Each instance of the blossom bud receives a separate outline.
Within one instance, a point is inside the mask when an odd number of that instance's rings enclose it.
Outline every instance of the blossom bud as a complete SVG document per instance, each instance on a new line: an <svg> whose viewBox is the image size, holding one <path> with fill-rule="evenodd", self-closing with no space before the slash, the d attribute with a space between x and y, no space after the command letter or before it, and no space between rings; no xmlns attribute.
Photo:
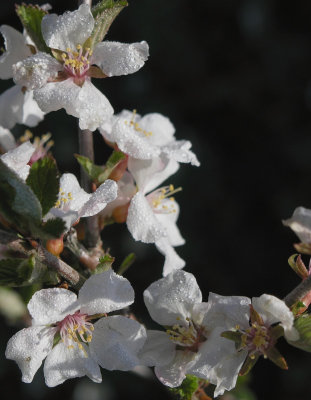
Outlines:
<svg viewBox="0 0 311 400"><path fill-rule="evenodd" d="M128 162L128 156L126 156L123 160L119 162L117 166L115 167L111 173L108 178L113 180L115 181L119 181L123 176L126 170Z"/></svg>
<svg viewBox="0 0 311 400"><path fill-rule="evenodd" d="M46 242L46 249L52 254L58 257L62 252L64 248L63 237L63 236L57 239L51 239Z"/></svg>
<svg viewBox="0 0 311 400"><path fill-rule="evenodd" d="M115 208L113 212L112 211L112 216L115 222L119 223L123 223L126 222L128 213L128 209L130 204L130 202L127 203L121 206Z"/></svg>

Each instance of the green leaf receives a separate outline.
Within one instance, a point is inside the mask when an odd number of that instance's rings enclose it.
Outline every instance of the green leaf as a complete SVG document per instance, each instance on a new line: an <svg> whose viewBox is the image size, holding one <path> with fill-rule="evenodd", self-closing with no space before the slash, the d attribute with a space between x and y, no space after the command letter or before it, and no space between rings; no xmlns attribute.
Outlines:
<svg viewBox="0 0 311 400"><path fill-rule="evenodd" d="M96 6L92 8L92 13L95 20L94 28L92 33L89 39L84 43L84 48L88 47L93 49L95 45L103 40L107 33L111 25L114 20L123 9L128 5L127 1L102 0Z"/></svg>
<svg viewBox="0 0 311 400"><path fill-rule="evenodd" d="M28 177L26 181L27 185L31 188L39 200L42 208L42 212L43 216L54 206L57 200L59 191L59 176L56 164L54 160L48 157L46 157L35 162L31 167Z"/></svg>
<svg viewBox="0 0 311 400"><path fill-rule="evenodd" d="M34 261L32 256L28 259L14 258L4 259L0 261L0 285L9 286L13 287L27 285L31 277L33 271L34 265Z"/></svg>
<svg viewBox="0 0 311 400"><path fill-rule="evenodd" d="M135 261L136 257L137 256L133 253L130 253L123 261L121 264L120 269L119 267L118 273L119 275L123 275Z"/></svg>
<svg viewBox="0 0 311 400"><path fill-rule="evenodd" d="M21 233L29 233L34 225L38 225L41 224L42 214L41 204L29 186L26 185L5 163L0 160L0 190L1 194L0 199L0 211L8 222L15 224Z"/></svg>
<svg viewBox="0 0 311 400"><path fill-rule="evenodd" d="M113 151L107 162L104 167L96 165L87 157L81 155L75 154L76 159L86 172L92 180L98 184L103 183L110 175L115 167L126 157L125 154L120 151Z"/></svg>
<svg viewBox="0 0 311 400"><path fill-rule="evenodd" d="M40 261L39 258L32 254L29 258L11 258L0 260L0 284L5 286L14 287L27 286L35 284L42 283L50 285L55 285L59 283L59 279L55 271L50 271L47 266Z"/></svg>
<svg viewBox="0 0 311 400"><path fill-rule="evenodd" d="M102 173L98 176L98 180L99 184L103 183L106 179L108 179L113 170L117 167L120 162L126 157L124 153L123 152L114 150L104 167Z"/></svg>
<svg viewBox="0 0 311 400"><path fill-rule="evenodd" d="M60 218L52 218L54 219L50 219L42 225L42 229L45 234L46 234L46 238L52 239L57 238L58 238L64 233L66 229L66 225L64 221Z"/></svg>
<svg viewBox="0 0 311 400"><path fill-rule="evenodd" d="M93 181L97 182L98 180L98 176L100 176L101 175L103 171L103 167L95 165L90 159L86 157L81 155L76 154L74 155L79 163L92 180Z"/></svg>
<svg viewBox="0 0 311 400"><path fill-rule="evenodd" d="M41 26L42 18L48 13L37 5L33 5L29 4L28 5L24 4L16 5L16 12L21 22L32 40L35 44L39 51L48 52L50 51L46 45L42 35Z"/></svg>
<svg viewBox="0 0 311 400"><path fill-rule="evenodd" d="M293 346L301 349L308 352L311 352L311 315L309 314L303 314L295 320L294 325L294 326L297 330L300 336L300 338L296 341L291 341L287 340L289 344Z"/></svg>
<svg viewBox="0 0 311 400"><path fill-rule="evenodd" d="M107 252L104 256L99 259L99 263L96 268L93 272L93 274L96 274L104 272L108 270L112 267L112 265L115 260L116 259L109 254Z"/></svg>
<svg viewBox="0 0 311 400"><path fill-rule="evenodd" d="M182 400L191 400L193 395L197 390L199 386L199 380L200 379L195 376L190 375L186 375L186 377L180 386L175 388L170 389L171 392L177 396Z"/></svg>

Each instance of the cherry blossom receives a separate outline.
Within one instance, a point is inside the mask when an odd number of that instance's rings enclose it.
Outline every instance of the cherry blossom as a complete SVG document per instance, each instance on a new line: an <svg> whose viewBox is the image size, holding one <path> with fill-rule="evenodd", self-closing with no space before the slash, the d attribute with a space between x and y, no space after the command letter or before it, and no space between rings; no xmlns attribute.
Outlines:
<svg viewBox="0 0 311 400"><path fill-rule="evenodd" d="M128 280L116 274L111 269L100 274L91 276L84 284L77 295L71 291L61 288L43 289L35 293L28 304L28 309L32 318L32 326L16 333L8 342L6 352L6 358L16 361L22 372L22 381L29 384L45 358L44 373L46 385L52 387L58 385L71 378L80 377L85 375L97 383L101 382L101 374L99 366L111 370L130 370L140 363L137 354L143 345L146 337L145 328L134 320L118 315L100 317L110 312L119 310L133 303L134 299L134 292Z"/></svg>
<svg viewBox="0 0 311 400"><path fill-rule="evenodd" d="M23 180L26 180L29 173L30 167L29 162L36 149L29 141L28 141L10 150L1 156L0 155L0 159L11 169ZM7 134L7 138L11 137Z"/></svg>
<svg viewBox="0 0 311 400"><path fill-rule="evenodd" d="M112 116L113 109L108 100L90 81L91 76L99 77L126 75L135 72L141 68L148 57L148 46L146 42L127 44L106 41L96 44L93 49L83 47L87 39L91 36L94 26L94 19L88 5L82 4L77 11L63 13L63 15L49 14L43 17L41 26L43 37L48 47L52 49L54 57L47 53L39 52L22 61L17 62L13 67L15 82L30 89L34 90L34 97L43 112L50 112L65 108L67 113L78 118L80 128L94 130Z"/></svg>
<svg viewBox="0 0 311 400"><path fill-rule="evenodd" d="M152 159L161 155L181 163L190 163L198 167L200 164L195 154L190 150L192 142L184 140L176 140L175 136L175 128L168 118L158 113L150 113L142 117L134 110L132 114L129 110L124 110L119 114L114 116L101 127L100 131L105 139L109 142L116 144L121 151L133 158L143 160Z"/></svg>
<svg viewBox="0 0 311 400"><path fill-rule="evenodd" d="M61 175L58 199L55 205L48 213L44 219L48 219L58 217L64 220L68 230L80 217L87 217L95 215L105 208L108 203L114 200L117 196L117 183L108 179L103 184L98 187L96 191L91 194L87 193L81 188L77 179L71 172Z"/></svg>
<svg viewBox="0 0 311 400"><path fill-rule="evenodd" d="M20 85L15 85L0 95L0 114L1 126L10 130L17 123L24 124L32 127L37 125L44 118L44 113L38 106L38 105L33 98L33 92L30 90L24 90ZM10 26L2 25L0 31L5 41L5 51L0 58L0 79L9 79L13 77L13 72L12 68L14 64L23 60L30 56L32 54L28 46L29 42L26 36L25 36Z"/></svg>

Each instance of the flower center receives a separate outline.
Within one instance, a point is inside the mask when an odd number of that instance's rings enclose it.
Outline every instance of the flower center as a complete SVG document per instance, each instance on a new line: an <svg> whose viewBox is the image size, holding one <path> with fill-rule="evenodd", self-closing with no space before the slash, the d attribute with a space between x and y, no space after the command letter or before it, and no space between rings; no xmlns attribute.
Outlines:
<svg viewBox="0 0 311 400"><path fill-rule="evenodd" d="M135 122L135 118L136 116L137 110L134 109L133 112L132 116L131 121L125 121L125 125L129 125L131 127L137 132L144 134L147 138L148 137L152 135L152 132L151 131L147 131L143 129L139 126L138 122Z"/></svg>
<svg viewBox="0 0 311 400"><path fill-rule="evenodd" d="M55 204L55 207L58 208L64 208L72 199L73 201L72 193L70 192L65 193L62 189L61 187L59 190L59 197Z"/></svg>
<svg viewBox="0 0 311 400"><path fill-rule="evenodd" d="M155 212L160 213L172 213L176 212L175 204L173 202L175 199L171 196L174 194L182 190L182 188L180 187L175 189L173 185L168 185L170 186L165 186L156 190L148 195L147 198L150 204L153 208ZM170 205L168 201L163 201L166 199L171 201L172 202Z"/></svg>
<svg viewBox="0 0 311 400"><path fill-rule="evenodd" d="M188 318L186 318L187 326L183 326L178 324L172 325L171 329L167 329L166 332L169 336L170 340L176 344L183 347L187 347L189 351L197 352L200 344L206 340L204 333L204 328L200 327L196 327L192 321Z"/></svg>
<svg viewBox="0 0 311 400"><path fill-rule="evenodd" d="M74 345L77 345L79 349L83 350L83 346L82 343L87 343L91 342L92 338L92 333L94 329L93 324L87 321L86 322L87 314L83 314L78 311L71 315L67 315L61 322L57 323L57 327L60 333L61 339L68 348L74 348Z"/></svg>
<svg viewBox="0 0 311 400"><path fill-rule="evenodd" d="M48 133L43 135L42 134L41 138L37 137L38 136L34 137L33 144L36 149L33 154L28 163L30 166L35 162L45 157L50 149L54 144L54 140L49 140L51 137L51 133ZM31 139L33 136L32 132L30 130L26 130L24 134L19 138L19 142L23 143Z"/></svg>
<svg viewBox="0 0 311 400"><path fill-rule="evenodd" d="M83 48L80 44L75 47L77 51L73 51L69 48L62 54L62 58L64 62L64 70L69 76L74 78L75 83L80 84L84 82L86 74L90 67L90 58L92 55L92 51L88 47L83 52Z"/></svg>
<svg viewBox="0 0 311 400"><path fill-rule="evenodd" d="M242 348L246 348L250 351L250 355L253 355L256 351L264 355L271 344L271 338L268 327L259 324L255 322L245 331L241 337L242 342L241 345Z"/></svg>

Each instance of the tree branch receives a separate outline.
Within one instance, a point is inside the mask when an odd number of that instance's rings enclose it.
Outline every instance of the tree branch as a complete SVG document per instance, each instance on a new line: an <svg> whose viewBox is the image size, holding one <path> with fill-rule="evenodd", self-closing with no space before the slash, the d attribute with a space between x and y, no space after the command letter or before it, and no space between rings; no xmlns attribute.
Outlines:
<svg viewBox="0 0 311 400"><path fill-rule="evenodd" d="M311 291L311 275L310 275L305 279L295 288L284 298L284 301L288 307L289 307L293 306L296 302L300 300Z"/></svg>

